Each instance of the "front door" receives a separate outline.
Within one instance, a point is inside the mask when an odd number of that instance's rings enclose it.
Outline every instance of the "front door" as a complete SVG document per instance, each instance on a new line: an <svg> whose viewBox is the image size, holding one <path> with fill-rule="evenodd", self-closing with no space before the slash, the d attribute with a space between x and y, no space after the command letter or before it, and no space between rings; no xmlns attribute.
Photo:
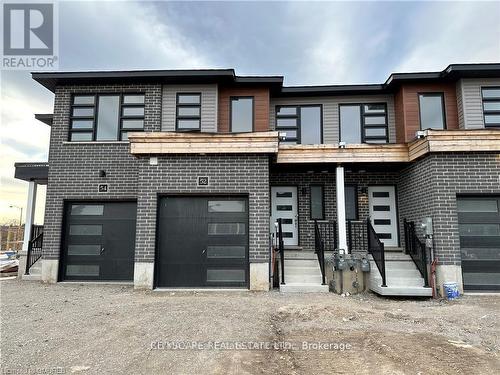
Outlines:
<svg viewBox="0 0 500 375"><path fill-rule="evenodd" d="M278 218L282 219L283 240L285 246L298 246L298 220L297 197L297 187L293 186L273 186L271 189L271 200L272 208L271 219L272 223L276 222Z"/></svg>
<svg viewBox="0 0 500 375"><path fill-rule="evenodd" d="M385 246L396 247L399 245L397 215L395 186L368 186L369 202L369 210L372 226Z"/></svg>

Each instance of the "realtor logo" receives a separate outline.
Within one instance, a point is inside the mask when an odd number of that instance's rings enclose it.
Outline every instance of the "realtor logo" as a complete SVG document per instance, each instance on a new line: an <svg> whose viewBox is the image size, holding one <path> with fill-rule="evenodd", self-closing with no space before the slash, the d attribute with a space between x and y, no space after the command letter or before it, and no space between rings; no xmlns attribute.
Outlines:
<svg viewBox="0 0 500 375"><path fill-rule="evenodd" d="M2 68L7 69L56 69L57 56L55 56L56 40L57 34L55 28L55 4L49 3L3 3L3 51Z"/></svg>

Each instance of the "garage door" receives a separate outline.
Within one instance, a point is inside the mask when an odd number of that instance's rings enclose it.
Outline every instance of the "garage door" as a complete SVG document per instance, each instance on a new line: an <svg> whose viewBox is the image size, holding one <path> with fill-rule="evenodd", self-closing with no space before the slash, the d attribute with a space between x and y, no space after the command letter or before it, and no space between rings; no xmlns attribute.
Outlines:
<svg viewBox="0 0 500 375"><path fill-rule="evenodd" d="M65 221L62 264L62 279L69 280L133 280L134 256L135 248L136 202L68 202L65 208Z"/></svg>
<svg viewBox="0 0 500 375"><path fill-rule="evenodd" d="M160 205L158 231L158 250L156 266L156 284L160 287L248 287L248 201L246 197L191 197L164 197L160 199Z"/></svg>
<svg viewBox="0 0 500 375"><path fill-rule="evenodd" d="M488 197L463 197L458 199L458 210L460 241L462 260L462 268L464 283L464 288L470 290L500 290L500 196Z"/></svg>

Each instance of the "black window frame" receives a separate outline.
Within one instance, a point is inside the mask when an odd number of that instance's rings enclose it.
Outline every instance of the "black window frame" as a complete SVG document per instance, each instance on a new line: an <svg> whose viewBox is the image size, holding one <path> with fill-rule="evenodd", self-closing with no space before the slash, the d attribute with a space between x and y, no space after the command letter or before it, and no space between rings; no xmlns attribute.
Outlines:
<svg viewBox="0 0 500 375"><path fill-rule="evenodd" d="M345 184L344 190L348 187L354 189L355 210L355 218L353 219L349 219L347 216L347 209L346 212L346 222L347 220L354 221L358 221L359 219L359 213L358 190L358 186L355 184ZM344 191L344 196L345 196L345 192ZM345 203L344 206L346 206Z"/></svg>
<svg viewBox="0 0 500 375"><path fill-rule="evenodd" d="M201 131L201 112L202 96L201 92L176 92L176 118L175 127L177 132L190 132ZM179 96L199 96L199 104L185 104L179 103ZM178 125L179 120L198 120L198 128L179 128ZM199 116L193 116L179 115L179 108L199 108Z"/></svg>
<svg viewBox="0 0 500 375"><path fill-rule="evenodd" d="M500 122L488 125L486 123L486 115L500 115L500 110L485 110L484 107L484 103L487 102L499 102L500 104L500 95L499 97L491 98L485 98L483 94L485 88L486 89L491 89L500 90L500 86L481 86L481 97L482 101L481 103L483 115L483 119L484 127L487 128L496 128L500 127Z"/></svg>
<svg viewBox="0 0 500 375"><path fill-rule="evenodd" d="M342 133L341 112L341 108L345 106L358 106L360 109L360 118L361 132L360 137L361 143L374 144L389 144L389 136L388 115L387 102L370 102L368 103L340 103L338 109L339 129L339 142L342 142ZM384 113L367 113L364 107L369 105L379 105L384 107ZM371 129L385 129L385 136L366 136L366 128ZM365 119L369 117L381 117L384 116L385 120L384 124L366 124ZM383 141L385 142L369 142L372 141Z"/></svg>
<svg viewBox="0 0 500 375"><path fill-rule="evenodd" d="M311 220L325 220L325 189L323 184L311 184L309 187L309 207L310 215L309 215ZM315 218L313 217L312 206L312 189L313 187L317 187L321 188L321 203L322 207L321 218Z"/></svg>
<svg viewBox="0 0 500 375"><path fill-rule="evenodd" d="M255 130L255 96L230 96L229 101L229 132L232 133L241 133L254 132ZM252 127L250 131L242 131L234 132L233 129L232 118L233 110L233 106L232 104L234 100L238 100L239 99L252 99Z"/></svg>
<svg viewBox="0 0 500 375"><path fill-rule="evenodd" d="M68 141L73 142L103 142L128 141L123 139L123 133L134 132L144 132L146 104L146 94L143 92L123 92L113 93L109 92L101 93L93 93L83 92L81 93L72 93L70 100L69 128L68 129ZM99 109L99 98L104 96L119 96L119 114L117 130L117 138L112 140L97 140L98 111ZM85 120L92 121L92 129L72 129L73 120ZM123 128L123 120L142 120L144 126L140 128ZM74 116L73 113L75 108L93 108L93 116ZM94 104L75 104L75 97L79 97L81 96L88 96L94 98ZM124 96L144 96L144 103L124 103ZM124 108L144 108L144 115L124 115ZM73 133L83 133L92 134L91 140L72 140L71 138Z"/></svg>
<svg viewBox="0 0 500 375"><path fill-rule="evenodd" d="M446 114L445 103L445 93L443 92L419 92L417 94L418 98L418 102L419 124L419 129L422 130L428 130L426 129L435 130L446 130L447 128ZM442 114L443 122L443 129L429 128L423 128L421 114L421 97L423 96L436 97L441 97Z"/></svg>
<svg viewBox="0 0 500 375"><path fill-rule="evenodd" d="M292 138L286 138L285 143L290 143L294 142L297 144L302 144L302 133L301 112L301 108L308 107L319 107L320 111L320 143L318 144L323 144L324 140L323 129L323 104L304 104L290 105L275 105L275 131L283 131L292 130L296 131L296 137ZM296 119L296 126L290 126L278 127L278 121L279 119ZM293 115L280 115L278 114L281 108L295 108L297 114Z"/></svg>

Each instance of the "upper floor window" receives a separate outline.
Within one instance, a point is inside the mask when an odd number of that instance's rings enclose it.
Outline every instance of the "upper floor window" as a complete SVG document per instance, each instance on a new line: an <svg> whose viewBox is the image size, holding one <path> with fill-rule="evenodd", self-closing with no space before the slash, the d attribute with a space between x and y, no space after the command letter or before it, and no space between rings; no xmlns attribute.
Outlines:
<svg viewBox="0 0 500 375"><path fill-rule="evenodd" d="M254 97L231 97L230 102L230 131L235 133L242 132L252 132L254 127Z"/></svg>
<svg viewBox="0 0 500 375"><path fill-rule="evenodd" d="M143 131L144 127L144 94L106 94L92 95L86 94L84 95L74 95L72 101L70 119L70 130L69 139L72 141L107 141L128 140L128 132Z"/></svg>
<svg viewBox="0 0 500 375"><path fill-rule="evenodd" d="M181 131L199 131L201 128L201 93L177 93L176 110L176 130Z"/></svg>
<svg viewBox="0 0 500 375"><path fill-rule="evenodd" d="M340 141L350 144L369 143L388 143L388 131L387 110L385 102L369 104L344 104L340 105Z"/></svg>
<svg viewBox="0 0 500 375"><path fill-rule="evenodd" d="M482 90L483 110L485 127L500 127L500 87L483 87Z"/></svg>
<svg viewBox="0 0 500 375"><path fill-rule="evenodd" d="M322 105L304 105L302 106L278 106L276 109L276 129L281 132L285 132L286 136L284 142L290 143L309 144L322 144Z"/></svg>
<svg viewBox="0 0 500 375"><path fill-rule="evenodd" d="M423 130L428 129L445 129L445 120L444 101L444 97L443 93L423 93L419 95L420 124L420 128Z"/></svg>

